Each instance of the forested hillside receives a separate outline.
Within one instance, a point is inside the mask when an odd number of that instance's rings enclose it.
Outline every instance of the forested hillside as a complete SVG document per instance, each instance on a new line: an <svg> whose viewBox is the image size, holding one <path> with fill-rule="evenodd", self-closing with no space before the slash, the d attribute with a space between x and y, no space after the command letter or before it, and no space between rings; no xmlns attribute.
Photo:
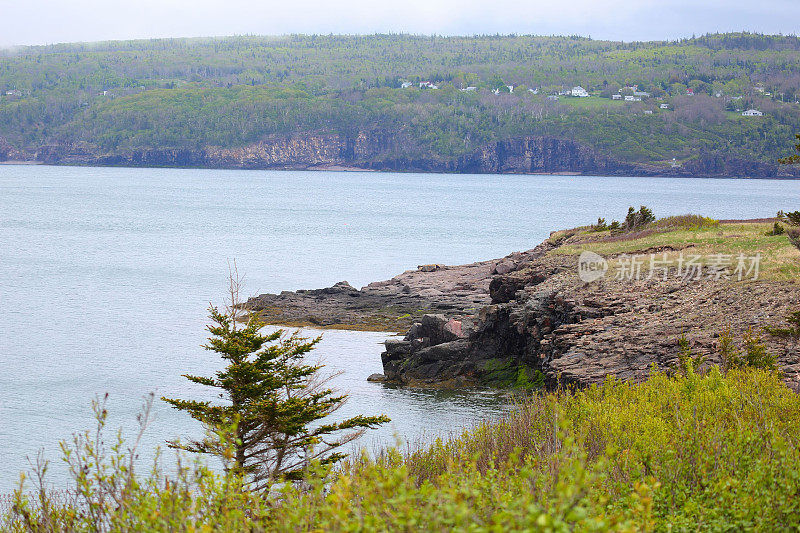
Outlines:
<svg viewBox="0 0 800 533"><path fill-rule="evenodd" d="M352 160L380 168L380 162L435 161L454 171L462 167L452 162L497 143L526 136L570 141L620 162L668 170L711 158L769 164L791 153L793 135L800 129L800 38L727 33L673 42L621 43L574 37L485 36L481 37L424 37L401 35L246 37L134 41L28 47L0 51L0 159L38 159L59 162L65 153L102 154L113 164L115 154L152 150L240 149L298 135L336 136L346 146L360 135L378 135L388 139ZM579 85L591 96L582 98L564 94ZM764 116L742 116L750 108Z"/></svg>

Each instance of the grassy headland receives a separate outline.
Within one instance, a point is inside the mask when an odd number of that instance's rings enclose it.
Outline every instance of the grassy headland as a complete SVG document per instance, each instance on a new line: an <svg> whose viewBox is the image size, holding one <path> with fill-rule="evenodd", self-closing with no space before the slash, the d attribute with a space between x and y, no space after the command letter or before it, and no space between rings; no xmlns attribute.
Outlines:
<svg viewBox="0 0 800 533"><path fill-rule="evenodd" d="M591 227L555 233L550 239L554 240L570 235L566 242L551 252L555 255L577 255L586 250L611 258L609 267L613 268L621 255L643 254L648 256L652 253L674 265L680 256L699 256L699 263L706 266L720 255L734 259L741 254L750 258L760 253L759 279L774 281L795 281L800 279L800 250L792 244L786 234L767 235L773 228L775 220L753 221L717 221L695 216L684 216L661 219L637 231L616 235L607 230L596 232Z"/></svg>

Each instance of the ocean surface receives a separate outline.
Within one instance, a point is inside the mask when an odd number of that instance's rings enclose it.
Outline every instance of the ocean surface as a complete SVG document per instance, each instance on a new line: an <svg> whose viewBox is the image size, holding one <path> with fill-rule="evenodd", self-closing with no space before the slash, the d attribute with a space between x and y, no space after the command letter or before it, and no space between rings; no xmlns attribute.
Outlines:
<svg viewBox="0 0 800 533"><path fill-rule="evenodd" d="M647 204L659 216L693 213L719 218L771 217L778 210L798 207L800 181L726 180L505 175L462 175L0 166L0 492L9 491L40 448L53 461L51 481L63 486L66 472L58 462L58 442L76 431L92 429L91 400L108 392L109 428L131 432L144 395L192 398L205 394L180 376L184 373L208 374L219 368L221 362L203 348L208 303L223 303L229 261L235 260L245 279L244 295L329 286L344 279L357 286L388 278L424 263L458 264L499 257L535 246L554 230L595 222L598 217L623 219L629 205ZM410 446L440 435L454 433L483 419L500 416L508 407L508 395L484 390L453 392L396 388L364 381L369 374L381 371L381 343L389 334L327 331L316 353L331 371L342 371L333 383L351 396L341 415L386 413L393 422L366 435L360 444L373 449L399 442ZM201 434L196 422L156 401L153 421L142 444L143 458L169 438Z"/></svg>

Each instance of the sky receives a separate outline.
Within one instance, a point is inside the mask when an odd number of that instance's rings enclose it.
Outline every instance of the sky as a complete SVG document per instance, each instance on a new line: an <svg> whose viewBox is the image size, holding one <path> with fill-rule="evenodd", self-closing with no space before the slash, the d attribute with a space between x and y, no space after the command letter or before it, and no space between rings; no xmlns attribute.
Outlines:
<svg viewBox="0 0 800 533"><path fill-rule="evenodd" d="M401 33L451 35L495 34L578 35L625 41L673 39L712 32L741 31L793 34L800 31L800 0L396 0L389 2L382 0L0 0L0 46L161 37L195 37L251 34L280 35L292 33L343 34Z"/></svg>

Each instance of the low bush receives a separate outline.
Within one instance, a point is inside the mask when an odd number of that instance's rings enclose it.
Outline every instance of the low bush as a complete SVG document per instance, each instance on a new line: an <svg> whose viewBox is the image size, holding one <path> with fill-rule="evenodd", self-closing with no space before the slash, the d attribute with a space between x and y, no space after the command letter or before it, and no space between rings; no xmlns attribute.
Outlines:
<svg viewBox="0 0 800 533"><path fill-rule="evenodd" d="M791 313L785 318L788 323L788 327L765 327L764 330L768 333L774 336L786 338L800 339L800 310Z"/></svg>
<svg viewBox="0 0 800 533"><path fill-rule="evenodd" d="M787 231L787 236L789 240L796 248L800 249L800 229L792 228Z"/></svg>
<svg viewBox="0 0 800 533"><path fill-rule="evenodd" d="M659 219L652 224L651 226L659 229L674 230L682 229L687 230L696 230L710 228L715 228L719 226L719 221L711 218L699 215L687 214L686 215L672 216Z"/></svg>
<svg viewBox="0 0 800 533"><path fill-rule="evenodd" d="M785 233L785 229L779 222L775 222L772 229L764 234L767 236L775 236L782 235Z"/></svg>

